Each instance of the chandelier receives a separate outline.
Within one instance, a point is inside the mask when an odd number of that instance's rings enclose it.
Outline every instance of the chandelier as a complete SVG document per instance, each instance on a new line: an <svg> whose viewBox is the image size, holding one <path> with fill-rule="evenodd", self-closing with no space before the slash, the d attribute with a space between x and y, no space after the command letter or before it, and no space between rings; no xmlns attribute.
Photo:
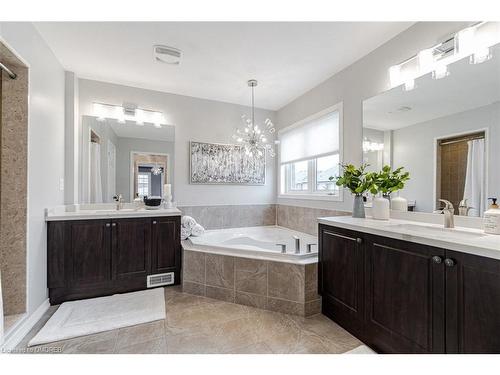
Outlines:
<svg viewBox="0 0 500 375"><path fill-rule="evenodd" d="M155 164L151 169L152 174L155 175L161 175L159 174L163 173L163 169L164 168L160 167L155 163Z"/></svg>
<svg viewBox="0 0 500 375"><path fill-rule="evenodd" d="M248 86L251 87L252 110L250 119L246 115L242 115L241 118L244 124L244 128L238 128L233 136L234 140L245 148L245 152L247 156L262 156L267 151L270 156L274 158L275 154L273 144L268 143L270 139L272 139L275 132L274 125L271 120L267 118L264 122L262 128L255 124L254 90L257 85L258 81L253 79L248 81Z"/></svg>

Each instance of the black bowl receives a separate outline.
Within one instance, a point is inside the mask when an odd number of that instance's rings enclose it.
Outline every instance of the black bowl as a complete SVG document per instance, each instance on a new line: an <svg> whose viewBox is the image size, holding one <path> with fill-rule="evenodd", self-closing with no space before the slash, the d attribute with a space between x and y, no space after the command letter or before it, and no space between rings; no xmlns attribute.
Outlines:
<svg viewBox="0 0 500 375"><path fill-rule="evenodd" d="M159 197L155 197L147 198L149 197L144 197L144 202L146 206L152 207L156 207L160 206L162 199Z"/></svg>

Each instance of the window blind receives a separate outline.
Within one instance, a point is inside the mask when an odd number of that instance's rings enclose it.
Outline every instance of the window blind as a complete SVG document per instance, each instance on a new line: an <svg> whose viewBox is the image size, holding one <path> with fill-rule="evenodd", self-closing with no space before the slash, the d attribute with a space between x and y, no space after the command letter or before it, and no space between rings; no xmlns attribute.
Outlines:
<svg viewBox="0 0 500 375"><path fill-rule="evenodd" d="M280 142L280 160L282 164L294 162L302 160L314 158L321 155L338 152L339 150L339 111L334 111L316 119L307 122L291 129L280 132L279 136Z"/></svg>

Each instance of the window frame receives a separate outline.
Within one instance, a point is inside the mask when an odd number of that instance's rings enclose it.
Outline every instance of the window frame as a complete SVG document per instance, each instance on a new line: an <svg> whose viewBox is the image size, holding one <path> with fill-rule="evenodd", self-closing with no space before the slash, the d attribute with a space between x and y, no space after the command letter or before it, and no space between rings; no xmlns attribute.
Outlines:
<svg viewBox="0 0 500 375"><path fill-rule="evenodd" d="M139 190L140 190L139 186L144 183L142 183L139 181L141 176L146 176L148 181L147 182L148 194L147 192L146 196L150 196L151 194L151 181L152 183L151 173L145 172L138 172L137 177L137 190L140 198L141 196Z"/></svg>
<svg viewBox="0 0 500 375"><path fill-rule="evenodd" d="M340 201L344 201L343 189L339 187L338 194L331 194L331 192L322 190L317 190L317 183L316 179L317 175L317 159L324 157L338 154L340 165L343 161L343 101L336 104L314 114L283 129L278 132L278 139L280 134L294 128L302 126L321 117L323 117L333 112L339 112L339 147L338 151L318 155L313 158L298 160L295 162L304 161L308 161L308 190L293 190L289 189L290 183L290 172L291 168L287 168L291 163L281 164L281 148L278 144L278 179L277 194L278 198L290 198L316 200Z"/></svg>

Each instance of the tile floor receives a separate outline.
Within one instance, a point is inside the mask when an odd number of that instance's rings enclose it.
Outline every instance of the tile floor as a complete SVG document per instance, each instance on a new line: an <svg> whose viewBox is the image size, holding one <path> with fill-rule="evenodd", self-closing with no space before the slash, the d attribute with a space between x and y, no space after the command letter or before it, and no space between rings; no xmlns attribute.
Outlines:
<svg viewBox="0 0 500 375"><path fill-rule="evenodd" d="M96 353L149 354L167 353L184 354L218 353L249 354L298 353L343 353L353 349L362 344L359 340L321 314L306 318L283 314L182 293L178 287L165 288L167 319L33 347L26 349L27 344L56 310L57 306L52 307L23 340L17 348L17 352L64 353L80 353L92 354Z"/></svg>

